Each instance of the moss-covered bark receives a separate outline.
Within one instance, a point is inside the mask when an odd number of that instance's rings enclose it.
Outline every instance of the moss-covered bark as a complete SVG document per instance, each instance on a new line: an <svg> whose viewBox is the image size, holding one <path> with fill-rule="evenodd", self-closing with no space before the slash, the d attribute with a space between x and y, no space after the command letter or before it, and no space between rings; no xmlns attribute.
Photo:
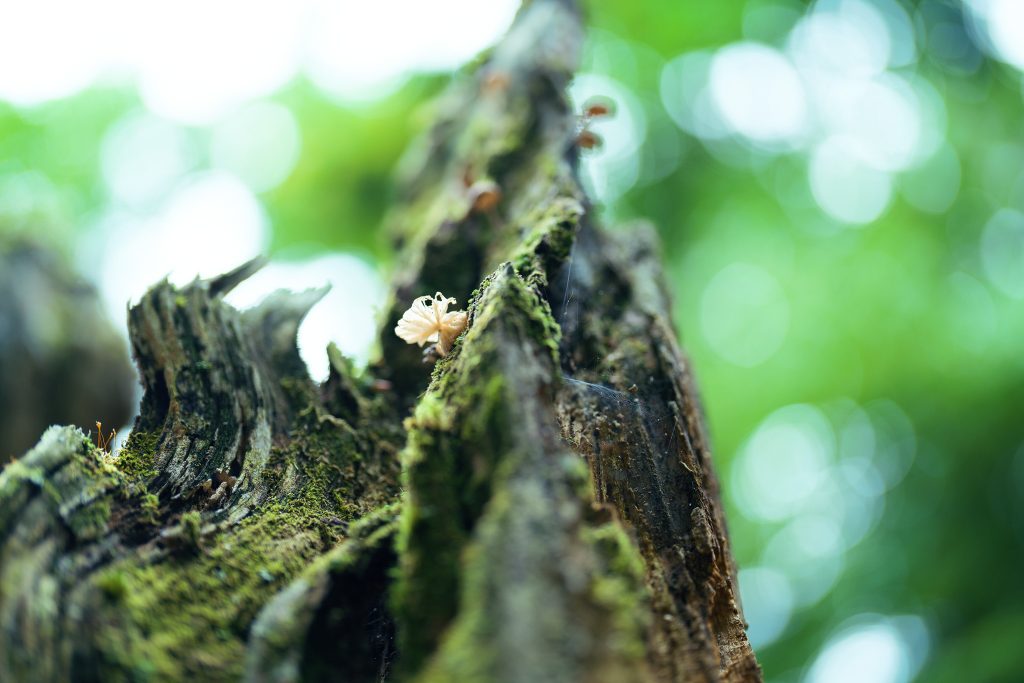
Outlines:
<svg viewBox="0 0 1024 683"><path fill-rule="evenodd" d="M760 674L744 634L727 537L694 389L674 336L652 238L643 228L614 237L599 230L576 175L576 118L563 96L580 46L580 20L570 1L536 0L525 7L508 37L470 71L459 76L438 106L436 125L407 164L392 225L405 257L381 331L381 359L362 374L331 348L331 378L320 387L310 381L295 350L295 330L319 292L273 296L257 309L239 314L220 298L259 264L180 289L159 283L130 313L132 344L147 393L130 442L116 456L97 451L73 428L52 428L33 451L0 475L0 680L497 681L758 681ZM390 330L414 297L439 291L468 302L470 326L432 370ZM481 186L501 189L494 208L475 201Z"/></svg>

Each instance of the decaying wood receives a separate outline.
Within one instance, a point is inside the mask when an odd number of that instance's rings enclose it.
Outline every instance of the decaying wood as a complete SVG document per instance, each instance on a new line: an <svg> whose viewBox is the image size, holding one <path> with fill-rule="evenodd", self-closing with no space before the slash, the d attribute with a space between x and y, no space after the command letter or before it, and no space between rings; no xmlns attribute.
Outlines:
<svg viewBox="0 0 1024 683"><path fill-rule="evenodd" d="M759 681L761 676L745 635L719 496L689 369L676 343L651 230L640 228L612 235L600 230L577 178L576 117L564 98L581 42L580 21L572 2L535 0L524 8L509 35L472 72L459 76L437 108L437 123L407 164L392 223L404 257L381 333L381 359L361 373L330 348L331 376L321 387L310 381L295 348L296 327L322 293L277 294L252 311L236 312L221 297L260 264L179 289L160 283L129 313L133 348L146 393L127 447L116 455L99 452L74 428L51 428L33 451L0 473L0 680L495 681ZM432 369L391 331L412 298L437 291L468 303L469 328Z"/></svg>

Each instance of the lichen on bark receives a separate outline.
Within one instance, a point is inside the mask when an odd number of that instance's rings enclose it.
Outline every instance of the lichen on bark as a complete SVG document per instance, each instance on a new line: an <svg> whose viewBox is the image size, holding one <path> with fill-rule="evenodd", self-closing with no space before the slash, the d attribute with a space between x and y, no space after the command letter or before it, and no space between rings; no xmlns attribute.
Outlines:
<svg viewBox="0 0 1024 683"><path fill-rule="evenodd" d="M295 330L322 293L276 294L254 310L237 312L222 297L260 264L178 288L160 282L130 311L131 342L146 392L132 436L117 456L96 451L75 429L55 428L0 479L0 679L74 680L421 681L757 681L761 678L743 629L729 547L695 390L675 339L652 232L640 229L614 236L601 230L577 176L576 117L565 96L582 39L581 19L573 2L538 0L525 4L507 38L456 79L437 108L437 123L406 163L391 223L403 260L381 328L380 358L363 372L329 348L331 375L321 386L311 382L295 349ZM390 331L412 298L436 291L466 301L470 325L433 369ZM500 189L501 201L482 211L471 190L480 181Z"/></svg>

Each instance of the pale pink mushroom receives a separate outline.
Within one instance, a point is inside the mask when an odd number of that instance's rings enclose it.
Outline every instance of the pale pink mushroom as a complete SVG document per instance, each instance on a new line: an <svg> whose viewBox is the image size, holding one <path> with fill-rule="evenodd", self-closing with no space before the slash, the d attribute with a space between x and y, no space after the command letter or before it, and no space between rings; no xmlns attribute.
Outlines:
<svg viewBox="0 0 1024 683"><path fill-rule="evenodd" d="M448 311L449 306L457 303L455 298L446 298L438 291L433 297L427 296L418 297L404 314L395 329L395 334L408 343L415 343L422 347L425 343L435 343L438 354L443 357L447 354L456 338L467 326L468 316L465 311Z"/></svg>

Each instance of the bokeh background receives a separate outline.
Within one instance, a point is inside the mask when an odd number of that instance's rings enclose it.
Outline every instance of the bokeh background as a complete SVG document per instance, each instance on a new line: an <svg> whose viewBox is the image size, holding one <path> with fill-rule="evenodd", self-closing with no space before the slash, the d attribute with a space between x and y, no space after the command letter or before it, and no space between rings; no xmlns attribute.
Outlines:
<svg viewBox="0 0 1024 683"><path fill-rule="evenodd" d="M591 32L573 98L607 94L618 103L617 116L594 126L606 143L582 163L586 181L608 224L625 226L634 218L651 219L661 232L678 327L700 380L724 491L751 637L770 683L1024 681L1024 3L1017 0L728 0L593 0L588 7ZM501 35L517 8L515 0L396 1L289 0L150 3L38 0L0 5L0 245L30 238L49 247L100 293L96 316L107 316L124 336L125 305L166 274L176 283L224 271L257 254L270 253L274 263L230 297L241 307L278 287L336 286L301 329L301 348L314 376L325 376L327 341L366 363L393 258L380 226L390 198L390 176L406 144L429 122L429 101L456 69ZM0 344L13 333L0 324Z"/></svg>

